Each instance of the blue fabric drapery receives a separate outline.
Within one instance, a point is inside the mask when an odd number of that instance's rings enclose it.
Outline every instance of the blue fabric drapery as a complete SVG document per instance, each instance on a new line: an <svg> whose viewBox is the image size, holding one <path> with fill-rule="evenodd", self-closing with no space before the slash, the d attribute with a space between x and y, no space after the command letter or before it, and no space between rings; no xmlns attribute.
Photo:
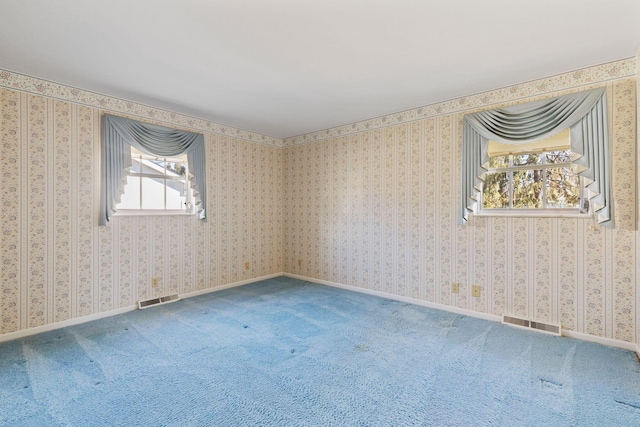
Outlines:
<svg viewBox="0 0 640 427"><path fill-rule="evenodd" d="M464 224L477 207L477 200L489 161L488 148L488 141L492 140L503 144L523 144L548 138L568 128L571 134L571 150L577 158L573 161L578 167L578 175L585 177L587 195L599 224L613 228L613 207L610 177L611 161L606 92L604 88L575 93L551 99L469 114L464 117L463 128L461 179L461 199L459 223Z"/></svg>
<svg viewBox="0 0 640 427"><path fill-rule="evenodd" d="M101 169L101 188L100 225L107 225L111 217L116 211L115 207L123 192L127 171L131 166L131 146L150 155L162 157L170 157L186 153L195 197L197 210L201 219L206 219L206 168L204 144L204 135L150 124L112 115L103 115L102 120Z"/></svg>

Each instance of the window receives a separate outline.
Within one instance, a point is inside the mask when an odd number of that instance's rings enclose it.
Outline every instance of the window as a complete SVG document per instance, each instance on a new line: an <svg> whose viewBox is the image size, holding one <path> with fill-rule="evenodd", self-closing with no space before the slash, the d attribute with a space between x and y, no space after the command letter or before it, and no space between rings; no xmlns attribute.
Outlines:
<svg viewBox="0 0 640 427"><path fill-rule="evenodd" d="M490 158L490 168L486 175L482 193L482 213L489 213L496 210L529 210L533 213L548 210L557 213L564 211L568 213L585 212L588 205L588 200L583 201L581 179L577 175L575 166L570 163L572 153L568 150L494 157Z"/></svg>
<svg viewBox="0 0 640 427"><path fill-rule="evenodd" d="M126 183L120 202L116 206L117 212L122 214L145 213L183 213L190 214L195 213L195 205L189 177L188 163L186 154L173 157L159 157L146 154L132 147L131 152L131 167L126 176Z"/></svg>
<svg viewBox="0 0 640 427"><path fill-rule="evenodd" d="M163 126L135 121L127 118L104 114L102 118L101 161L101 184L99 226L107 226L111 217L121 209L126 213L135 214L181 213L186 214L196 213L202 221L206 220L206 160L203 134L169 128Z"/></svg>
<svg viewBox="0 0 640 427"><path fill-rule="evenodd" d="M464 226L472 214L489 214L558 216L567 213L587 216L592 215L595 222L605 227L614 228L610 174L611 161L608 120L609 113L605 87L587 91L571 93L563 96L466 114L463 119L460 203L458 223ZM548 142L564 132L567 140L557 145ZM509 148L501 152L501 145Z"/></svg>
<svg viewBox="0 0 640 427"><path fill-rule="evenodd" d="M519 145L500 144L493 141L488 142L489 167L482 185L480 209L480 214L507 214L511 213L536 215L541 214L587 214L589 203L584 191L584 179L578 176L577 166L572 163L573 155L570 149L570 137L568 128L566 131L541 141Z"/></svg>

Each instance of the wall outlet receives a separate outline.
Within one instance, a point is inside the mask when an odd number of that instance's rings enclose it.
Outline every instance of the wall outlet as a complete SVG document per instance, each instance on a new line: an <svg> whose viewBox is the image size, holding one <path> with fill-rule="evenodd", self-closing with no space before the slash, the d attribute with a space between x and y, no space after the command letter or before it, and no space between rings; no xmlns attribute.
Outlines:
<svg viewBox="0 0 640 427"><path fill-rule="evenodd" d="M298 267L302 267L302 259L298 259Z"/></svg>
<svg viewBox="0 0 640 427"><path fill-rule="evenodd" d="M154 277L153 279L152 277L151 284L153 288L157 288L159 285L159 283L158 278Z"/></svg>
<svg viewBox="0 0 640 427"><path fill-rule="evenodd" d="M250 268L250 262L245 262L244 266L245 268L245 270L249 270Z"/></svg>
<svg viewBox="0 0 640 427"><path fill-rule="evenodd" d="M456 294L460 292L460 284L457 282L452 282L451 285L451 292Z"/></svg>
<svg viewBox="0 0 640 427"><path fill-rule="evenodd" d="M480 297L481 295L481 286L479 285L473 285L472 288L472 297Z"/></svg>

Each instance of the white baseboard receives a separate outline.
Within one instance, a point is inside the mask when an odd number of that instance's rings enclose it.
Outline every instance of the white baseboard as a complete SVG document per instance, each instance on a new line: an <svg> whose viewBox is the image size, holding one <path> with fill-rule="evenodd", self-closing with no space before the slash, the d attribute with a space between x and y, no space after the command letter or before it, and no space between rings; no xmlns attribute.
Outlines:
<svg viewBox="0 0 640 427"><path fill-rule="evenodd" d="M289 273L276 273L269 275L263 276L183 294L179 296L184 299L232 288L251 283L283 276L357 292L409 303L417 305L491 321L501 322L501 316L494 315L446 305L388 293L366 289ZM0 335L0 343L54 330L76 325L126 313L137 309L137 305L130 306L86 316L71 319ZM635 352L640 360L640 344L618 340L567 330L562 330L563 336L619 348Z"/></svg>
<svg viewBox="0 0 640 427"><path fill-rule="evenodd" d="M260 281L274 278L283 276L285 274L281 273L277 273L236 282L220 286L209 288L188 293L180 294L181 299L189 298L206 294L240 286Z"/></svg>
<svg viewBox="0 0 640 427"><path fill-rule="evenodd" d="M635 352L640 356L640 349L638 345L634 343L603 337L594 336L589 334L566 330L562 330L562 335L568 337L586 341L593 342L609 346L616 347Z"/></svg>
<svg viewBox="0 0 640 427"><path fill-rule="evenodd" d="M0 343L55 330L88 322L122 314L138 309L137 304L131 306L71 319L8 333L0 335ZM220 286L197 291L179 295L183 299L231 288L259 281L283 276L282 272L269 275L250 279Z"/></svg>
<svg viewBox="0 0 640 427"><path fill-rule="evenodd" d="M366 294L373 295L390 299L454 313L476 318L502 323L502 317L496 315L488 314L466 309L416 299L357 287L288 273L283 273L284 276L307 281ZM640 360L640 345L630 342L595 336L588 334L566 330L562 330L562 336L568 337L600 344L632 351L636 353Z"/></svg>
<svg viewBox="0 0 640 427"><path fill-rule="evenodd" d="M298 279L343 289L357 292L381 297L431 308L437 309L454 313L487 320L501 322L501 316L483 313L475 311L446 305L393 294L361 288L353 286L297 275L294 274L284 273L285 276Z"/></svg>
<svg viewBox="0 0 640 427"><path fill-rule="evenodd" d="M133 311L137 308L137 305L131 305L131 306L94 314L75 318L26 329L0 335L0 343L46 332L97 320Z"/></svg>

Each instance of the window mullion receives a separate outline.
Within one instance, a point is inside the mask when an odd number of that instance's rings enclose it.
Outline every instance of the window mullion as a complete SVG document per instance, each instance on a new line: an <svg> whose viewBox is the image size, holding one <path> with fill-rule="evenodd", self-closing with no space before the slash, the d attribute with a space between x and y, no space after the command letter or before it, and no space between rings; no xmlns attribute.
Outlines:
<svg viewBox="0 0 640 427"><path fill-rule="evenodd" d="M514 186L513 185L513 173L508 169L513 166L513 155L509 155L508 158L508 167L506 173L508 182L509 200L508 208L509 210L513 209Z"/></svg>
<svg viewBox="0 0 640 427"><path fill-rule="evenodd" d="M509 209L513 209L514 205L513 203L514 197L514 190L513 173L514 172L511 171L507 172L508 181L509 193Z"/></svg>
<svg viewBox="0 0 640 427"><path fill-rule="evenodd" d="M488 172L498 172L523 171L539 169L544 169L544 170L548 169L564 167L570 167L573 163L560 163L556 164L540 164L536 165L514 166L498 168L491 168L486 171Z"/></svg>
<svg viewBox="0 0 640 427"><path fill-rule="evenodd" d="M142 183L143 179L141 176L138 181L139 181L139 209L142 209L142 199L143 195L142 188ZM139 161L140 168L140 172L142 172L142 156L140 156Z"/></svg>
<svg viewBox="0 0 640 427"><path fill-rule="evenodd" d="M167 162L166 158L162 160L164 161L164 166L163 187L163 206L164 210L167 210L167 178L166 180L167 174Z"/></svg>
<svg viewBox="0 0 640 427"><path fill-rule="evenodd" d="M192 212L187 210L188 204L188 203L191 199L191 187L189 183L188 176L189 178L189 166L187 161L187 165L185 167L185 175L186 181L184 182L185 190L185 203L183 207L186 213L187 212L192 213Z"/></svg>
<svg viewBox="0 0 640 427"><path fill-rule="evenodd" d="M542 171L541 169L542 175L542 190L541 188L542 204L543 208L546 209L548 208L546 191L547 187L548 171L547 169L543 169Z"/></svg>
<svg viewBox="0 0 640 427"><path fill-rule="evenodd" d="M549 170L543 167L541 171L542 175L542 187L541 192L543 210L548 208L547 199L547 185L549 173L548 174ZM542 166L547 166L547 157L543 152L542 159Z"/></svg>
<svg viewBox="0 0 640 427"><path fill-rule="evenodd" d="M162 179L173 180L184 181L185 179L184 177L178 176L174 177L170 176L165 176L157 174L132 173L129 173L128 176L137 177L145 177L155 179Z"/></svg>

